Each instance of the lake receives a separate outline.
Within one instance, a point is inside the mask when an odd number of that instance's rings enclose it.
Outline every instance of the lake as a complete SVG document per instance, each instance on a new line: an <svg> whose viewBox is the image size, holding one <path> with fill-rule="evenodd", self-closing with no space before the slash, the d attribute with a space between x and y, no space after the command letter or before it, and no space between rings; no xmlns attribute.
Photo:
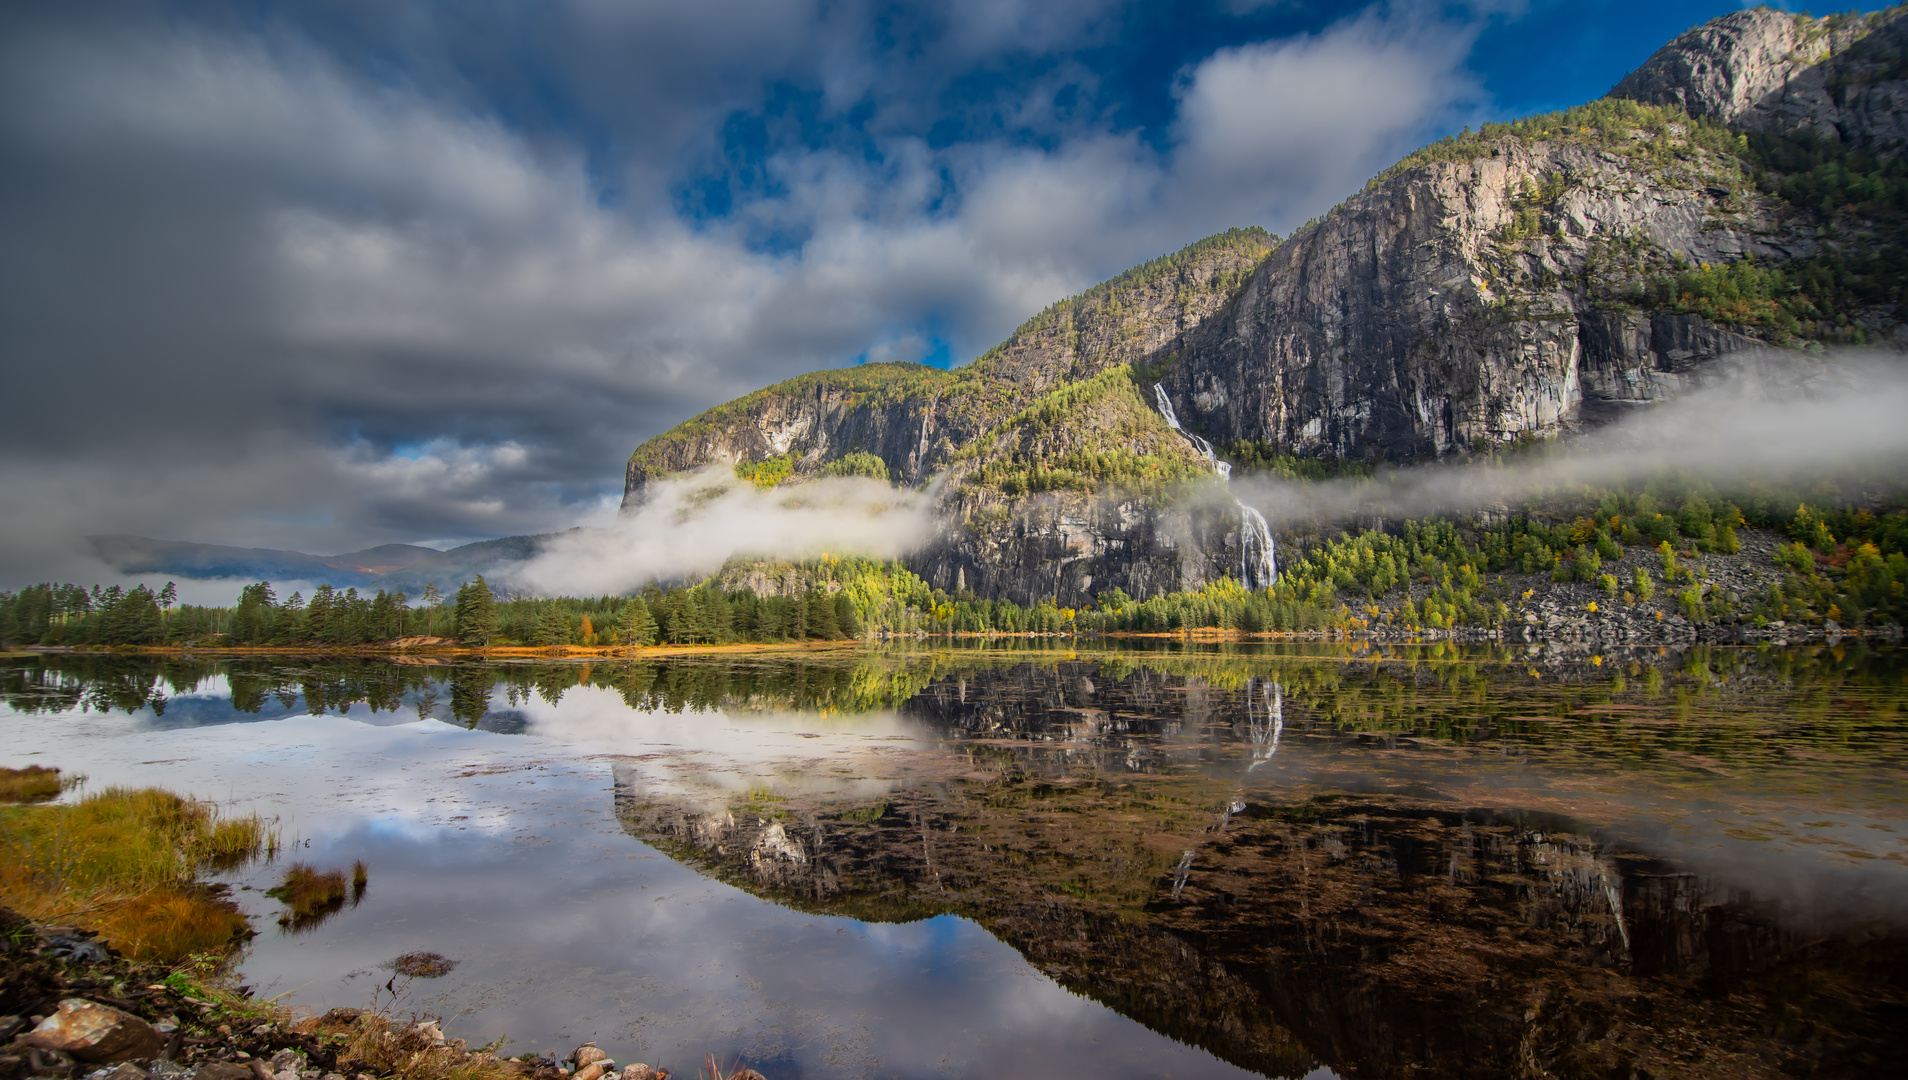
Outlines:
<svg viewBox="0 0 1908 1080"><path fill-rule="evenodd" d="M1159 644L1068 648L1018 642L688 656L627 662L46 655L0 659L4 765L47 764L86 774L87 788L150 783L275 817L290 846L276 861L222 875L261 931L240 959L246 981L301 1008L382 1004L445 1016L448 1034L510 1053L556 1051L593 1039L617 1058L693 1072L707 1052L779 1079L810 1077L1639 1076L1866 1076L1899 1070L1908 1041L1908 672L1902 651L1837 647L1576 652L1539 647ZM269 889L291 861L342 869L359 859L370 875L359 900L309 925L281 925ZM457 965L437 979L397 976L391 961L411 951L439 952Z"/></svg>

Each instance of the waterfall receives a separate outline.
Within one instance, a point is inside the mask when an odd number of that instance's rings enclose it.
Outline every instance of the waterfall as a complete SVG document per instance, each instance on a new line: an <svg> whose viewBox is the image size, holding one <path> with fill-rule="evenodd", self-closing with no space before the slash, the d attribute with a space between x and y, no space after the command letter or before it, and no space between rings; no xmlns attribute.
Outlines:
<svg viewBox="0 0 1908 1080"><path fill-rule="evenodd" d="M1241 580L1251 589L1267 587L1276 581L1275 544L1264 516L1256 509L1239 503L1242 514L1242 567Z"/></svg>
<svg viewBox="0 0 1908 1080"><path fill-rule="evenodd" d="M1177 419L1175 410L1161 383L1155 385L1156 401L1162 416L1173 430L1189 440L1216 472L1224 479L1229 480L1231 464L1219 460L1210 442L1197 435L1187 431L1182 427Z"/></svg>
<svg viewBox="0 0 1908 1080"><path fill-rule="evenodd" d="M1171 896L1172 900L1177 900L1188 880L1195 852L1191 849L1183 850L1181 859L1175 870Z"/></svg>
<svg viewBox="0 0 1908 1080"><path fill-rule="evenodd" d="M1275 543L1262 513L1234 498L1241 512L1241 536L1242 558L1240 580L1248 589L1255 590L1271 586L1277 580ZM1229 482L1231 465L1218 459L1210 441L1184 429L1178 421L1174 407L1161 382L1154 386L1157 408L1170 428L1188 440L1222 479Z"/></svg>
<svg viewBox="0 0 1908 1080"><path fill-rule="evenodd" d="M1255 711L1255 681L1248 677L1247 688L1247 712L1248 736L1252 745L1252 762L1247 769L1249 773L1277 754L1283 725L1282 716L1282 685L1275 680L1266 694L1266 711L1263 723L1258 718Z"/></svg>

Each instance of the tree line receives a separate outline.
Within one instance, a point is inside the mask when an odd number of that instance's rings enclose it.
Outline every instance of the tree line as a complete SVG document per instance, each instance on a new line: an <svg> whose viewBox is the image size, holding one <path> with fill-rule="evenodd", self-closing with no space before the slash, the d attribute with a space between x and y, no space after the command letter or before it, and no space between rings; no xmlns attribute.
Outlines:
<svg viewBox="0 0 1908 1080"><path fill-rule="evenodd" d="M1353 529L1285 544L1277 583L1254 591L1227 577L1197 590L1137 598L1113 588L1078 610L1047 599L1028 605L933 587L897 562L839 557L732 567L697 584L650 585L633 597L501 598L480 575L446 599L430 588L419 606L401 592L319 589L280 601L269 581L246 586L231 608L175 606L176 590L43 584L0 595L0 640L13 644L72 645L216 644L339 647L381 644L403 637L445 637L470 646L618 646L846 640L881 634L1092 634L1220 629L1248 632L1436 628L1501 625L1527 596L1501 577L1589 585L1604 603L1638 604L1701 622L1727 617L1863 626L1908 620L1908 510L1825 504L1788 488L1763 483L1730 495L1701 483L1671 478L1634 490L1587 489L1535 511L1486 524L1443 519L1408 520L1390 530ZM1701 579L1706 557L1736 552L1745 525L1777 530L1788 538L1777 559L1783 578L1758 596L1732 596ZM789 595L760 595L745 584L750 570L796 585ZM1644 558L1613 567L1639 549Z"/></svg>

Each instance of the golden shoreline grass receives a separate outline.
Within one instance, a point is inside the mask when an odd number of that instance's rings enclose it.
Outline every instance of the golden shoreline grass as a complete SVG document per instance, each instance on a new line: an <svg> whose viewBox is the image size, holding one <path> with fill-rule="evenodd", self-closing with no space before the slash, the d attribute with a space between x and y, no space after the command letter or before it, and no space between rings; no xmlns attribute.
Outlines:
<svg viewBox="0 0 1908 1080"><path fill-rule="evenodd" d="M58 769L35 765L30 765L19 769L8 768L0 770L0 803L32 803L49 801L58 797L70 781L63 780Z"/></svg>
<svg viewBox="0 0 1908 1080"><path fill-rule="evenodd" d="M158 789L109 788L74 802L0 806L0 902L39 923L74 925L98 932L107 942L134 960L175 961L200 953L225 954L250 931L238 907L198 881L201 869L230 869L277 848L278 834L258 814L224 817L213 804ZM0 768L0 786L29 770Z"/></svg>

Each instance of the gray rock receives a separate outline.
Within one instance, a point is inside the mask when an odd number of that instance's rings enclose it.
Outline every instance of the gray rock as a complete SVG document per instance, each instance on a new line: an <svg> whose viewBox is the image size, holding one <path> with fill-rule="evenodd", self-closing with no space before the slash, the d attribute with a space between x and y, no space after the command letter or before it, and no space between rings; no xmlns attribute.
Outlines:
<svg viewBox="0 0 1908 1080"><path fill-rule="evenodd" d="M155 1056L165 1046L165 1038L143 1020L117 1009L79 998L69 998L61 1001L55 1014L46 1018L22 1039L30 1046L67 1053L80 1061L110 1063Z"/></svg>
<svg viewBox="0 0 1908 1080"><path fill-rule="evenodd" d="M1796 16L1763 8L1730 14L1688 32L1662 48L1612 90L1611 96L1682 107L1692 114L1746 128L1819 137L1874 150L1897 149L1908 140L1907 96L1895 61L1908 37L1902 18L1844 21Z"/></svg>

